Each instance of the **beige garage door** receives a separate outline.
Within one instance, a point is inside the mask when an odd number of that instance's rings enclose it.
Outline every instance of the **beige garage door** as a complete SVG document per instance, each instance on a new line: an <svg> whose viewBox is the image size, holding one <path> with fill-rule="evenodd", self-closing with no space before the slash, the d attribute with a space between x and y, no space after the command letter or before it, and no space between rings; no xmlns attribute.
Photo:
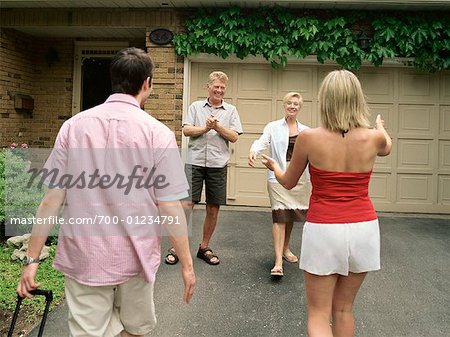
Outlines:
<svg viewBox="0 0 450 337"><path fill-rule="evenodd" d="M373 122L377 113L382 114L394 143L394 147L391 155L377 160L370 186L370 194L377 210L383 211L434 213L450 213L450 71L433 74L418 72L409 68L384 67L380 68L368 67L360 70L358 74L371 107ZM247 166L247 156L252 142L259 137L265 124L283 116L282 98L288 91L298 91L304 96L304 109L299 113L299 121L313 127L317 126L320 120L317 112L317 95L319 86L324 76L336 67L315 65L290 65L284 70L275 70L265 64L192 63L191 70L190 102L205 98L206 93L205 84L208 74L214 70L222 70L229 75L230 81L226 96L227 101L237 106L244 130L237 143L231 145L232 155L229 166L228 203L232 205L269 206L266 188L266 170L260 163L255 169Z"/></svg>

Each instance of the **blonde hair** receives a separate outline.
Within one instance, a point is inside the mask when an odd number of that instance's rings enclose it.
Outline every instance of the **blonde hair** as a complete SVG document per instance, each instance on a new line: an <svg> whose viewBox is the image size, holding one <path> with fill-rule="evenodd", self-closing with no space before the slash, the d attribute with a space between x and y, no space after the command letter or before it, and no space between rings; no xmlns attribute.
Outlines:
<svg viewBox="0 0 450 337"><path fill-rule="evenodd" d="M318 96L320 113L322 126L333 131L344 131L359 127L370 127L369 119L370 113L359 79L352 72L345 70L336 70L329 73L324 79L320 87Z"/></svg>
<svg viewBox="0 0 450 337"><path fill-rule="evenodd" d="M215 80L218 80L222 82L223 82L226 86L228 82L228 77L224 72L218 71L214 71L209 74L209 78L207 82L207 84L208 86L212 84Z"/></svg>
<svg viewBox="0 0 450 337"><path fill-rule="evenodd" d="M290 99L294 97L299 99L299 105L301 109L303 105L303 98L301 94L297 92L290 92L286 94L283 99L283 104L286 104Z"/></svg>

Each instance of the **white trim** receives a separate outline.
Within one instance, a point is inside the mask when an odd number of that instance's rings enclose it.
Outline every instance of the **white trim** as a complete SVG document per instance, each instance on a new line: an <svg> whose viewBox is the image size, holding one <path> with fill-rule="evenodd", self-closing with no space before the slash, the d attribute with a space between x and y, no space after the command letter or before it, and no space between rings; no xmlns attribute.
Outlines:
<svg viewBox="0 0 450 337"><path fill-rule="evenodd" d="M183 75L184 73L183 86L183 93L182 124L189 107L190 103L191 70L191 65L192 61L186 57L184 60L184 70ZM181 138L181 149L187 149L188 141L188 137L184 136L183 132L181 132L182 137ZM187 151L182 151L183 162L185 159L185 152Z"/></svg>
<svg viewBox="0 0 450 337"><path fill-rule="evenodd" d="M83 58L105 56L104 54L100 53L93 53L88 55L83 55L83 51L89 50L111 52L116 52L120 49L125 48L129 46L129 42L125 41L74 41L74 58L73 75L72 116L80 112L81 100L81 70ZM113 55L111 53L111 58Z"/></svg>

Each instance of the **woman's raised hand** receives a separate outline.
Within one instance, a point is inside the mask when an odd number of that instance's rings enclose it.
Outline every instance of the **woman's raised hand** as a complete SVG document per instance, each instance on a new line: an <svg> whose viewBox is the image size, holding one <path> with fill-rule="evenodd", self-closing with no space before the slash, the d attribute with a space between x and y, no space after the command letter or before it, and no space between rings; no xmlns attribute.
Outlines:
<svg viewBox="0 0 450 337"><path fill-rule="evenodd" d="M264 154L262 154L262 164L266 166L269 170L274 171L275 167L277 164L277 162L272 158Z"/></svg>

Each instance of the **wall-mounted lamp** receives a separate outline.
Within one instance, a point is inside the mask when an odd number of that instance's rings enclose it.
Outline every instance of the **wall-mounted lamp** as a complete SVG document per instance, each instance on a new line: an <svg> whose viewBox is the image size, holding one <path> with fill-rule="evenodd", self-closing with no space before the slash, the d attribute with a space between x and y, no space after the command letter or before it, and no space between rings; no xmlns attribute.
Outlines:
<svg viewBox="0 0 450 337"><path fill-rule="evenodd" d="M54 47L50 47L45 55L45 59L49 67L50 67L59 60L59 57L58 52Z"/></svg>
<svg viewBox="0 0 450 337"><path fill-rule="evenodd" d="M364 51L367 51L369 48L370 39L364 31L361 31L361 33L359 33L356 40L357 40L357 43L360 49Z"/></svg>

